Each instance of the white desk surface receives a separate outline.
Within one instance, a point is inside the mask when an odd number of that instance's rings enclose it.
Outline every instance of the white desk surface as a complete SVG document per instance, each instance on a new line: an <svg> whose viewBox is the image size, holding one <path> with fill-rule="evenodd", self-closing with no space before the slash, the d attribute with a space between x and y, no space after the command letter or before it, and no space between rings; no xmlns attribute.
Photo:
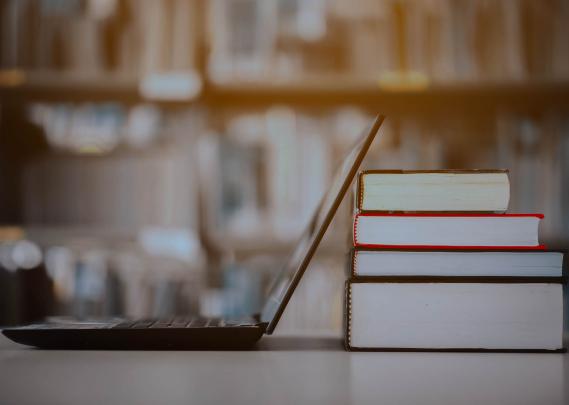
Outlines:
<svg viewBox="0 0 569 405"><path fill-rule="evenodd" d="M569 404L569 354L455 353L345 353L338 338L288 338L275 336L264 338L256 351L197 352L119 351L45 351L19 346L0 336L0 405L18 404L138 404L319 404L483 404Z"/></svg>

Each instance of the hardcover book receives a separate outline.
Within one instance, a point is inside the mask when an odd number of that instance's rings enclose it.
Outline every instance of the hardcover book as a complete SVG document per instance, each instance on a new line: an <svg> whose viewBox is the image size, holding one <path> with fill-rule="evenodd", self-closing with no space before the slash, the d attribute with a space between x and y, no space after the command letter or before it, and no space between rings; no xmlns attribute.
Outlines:
<svg viewBox="0 0 569 405"><path fill-rule="evenodd" d="M421 280L396 280L389 278L382 282L380 278L370 282L356 279L346 282L346 350L434 350L475 351L482 350L505 351L563 351L563 298L561 278L520 278L512 277L494 279L490 278L448 278L443 282L433 282L425 278Z"/></svg>
<svg viewBox="0 0 569 405"><path fill-rule="evenodd" d="M564 253L551 251L467 251L445 250L420 250L372 249L356 248L352 251L350 267L351 277L404 276L434 276L447 277L451 276L504 277L562 277Z"/></svg>
<svg viewBox="0 0 569 405"><path fill-rule="evenodd" d="M461 170L417 171L387 170L371 170L360 172L358 179L356 208L362 212L371 211L391 212L395 211L416 212L461 212L465 211L476 212L505 212L508 206L510 194L510 188L507 170Z"/></svg>
<svg viewBox="0 0 569 405"><path fill-rule="evenodd" d="M546 247L538 242L538 228L539 222L544 216L540 214L397 214L361 213L355 215L353 231L354 246L359 247L437 249L477 249L481 250L530 249L542 250Z"/></svg>

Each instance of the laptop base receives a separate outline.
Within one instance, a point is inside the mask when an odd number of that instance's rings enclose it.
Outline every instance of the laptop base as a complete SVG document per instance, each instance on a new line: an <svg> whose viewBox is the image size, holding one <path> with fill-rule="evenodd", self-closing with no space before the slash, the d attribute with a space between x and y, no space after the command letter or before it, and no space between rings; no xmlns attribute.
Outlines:
<svg viewBox="0 0 569 405"><path fill-rule="evenodd" d="M105 350L235 350L251 348L262 336L266 329L266 323L226 324L217 321L213 324L207 318L205 323L200 321L195 325L168 324L168 321L156 320L149 320L130 322L115 322L91 324L78 322L74 323L56 324L48 323L31 325L22 327L6 328L2 332L5 336L18 343L44 349Z"/></svg>

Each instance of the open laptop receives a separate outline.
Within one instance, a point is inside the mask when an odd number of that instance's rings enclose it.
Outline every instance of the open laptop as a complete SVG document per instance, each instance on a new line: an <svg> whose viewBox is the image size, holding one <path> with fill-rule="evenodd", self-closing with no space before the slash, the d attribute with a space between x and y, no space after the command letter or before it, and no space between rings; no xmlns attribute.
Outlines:
<svg viewBox="0 0 569 405"><path fill-rule="evenodd" d="M324 196L309 225L301 237L281 272L276 276L267 292L262 312L246 319L230 320L215 318L191 317L176 317L169 319L116 320L104 321L67 321L51 322L3 329L3 334L16 342L41 348L62 349L229 349L250 347L265 334L272 334L289 301L313 256L354 178L359 167L384 120L384 116L378 115L369 129L356 143L334 176L328 192Z"/></svg>

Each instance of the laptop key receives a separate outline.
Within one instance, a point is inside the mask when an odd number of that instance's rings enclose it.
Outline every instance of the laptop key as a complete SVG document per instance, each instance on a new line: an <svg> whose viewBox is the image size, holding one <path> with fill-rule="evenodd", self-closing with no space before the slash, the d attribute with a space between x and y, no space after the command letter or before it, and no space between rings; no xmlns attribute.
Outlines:
<svg viewBox="0 0 569 405"><path fill-rule="evenodd" d="M198 328L207 326L209 319L205 318L195 318L189 323L188 323L186 327L189 328Z"/></svg>
<svg viewBox="0 0 569 405"><path fill-rule="evenodd" d="M225 322L221 319L219 318L211 318L207 324L206 326L209 327L220 327L225 326Z"/></svg>
<svg viewBox="0 0 569 405"><path fill-rule="evenodd" d="M131 327L133 329L145 329L150 328L150 326L156 322L155 320L142 320L134 323Z"/></svg>
<svg viewBox="0 0 569 405"><path fill-rule="evenodd" d="M171 323L169 327L174 328L183 328L187 326L193 319L194 318L188 317L176 317Z"/></svg>
<svg viewBox="0 0 569 405"><path fill-rule="evenodd" d="M125 322L121 322L112 326L111 329L128 329L136 322L130 321L123 321Z"/></svg>
<svg viewBox="0 0 569 405"><path fill-rule="evenodd" d="M159 328L169 328L173 320L169 319L166 320L158 320L151 325L150 328L154 329Z"/></svg>

